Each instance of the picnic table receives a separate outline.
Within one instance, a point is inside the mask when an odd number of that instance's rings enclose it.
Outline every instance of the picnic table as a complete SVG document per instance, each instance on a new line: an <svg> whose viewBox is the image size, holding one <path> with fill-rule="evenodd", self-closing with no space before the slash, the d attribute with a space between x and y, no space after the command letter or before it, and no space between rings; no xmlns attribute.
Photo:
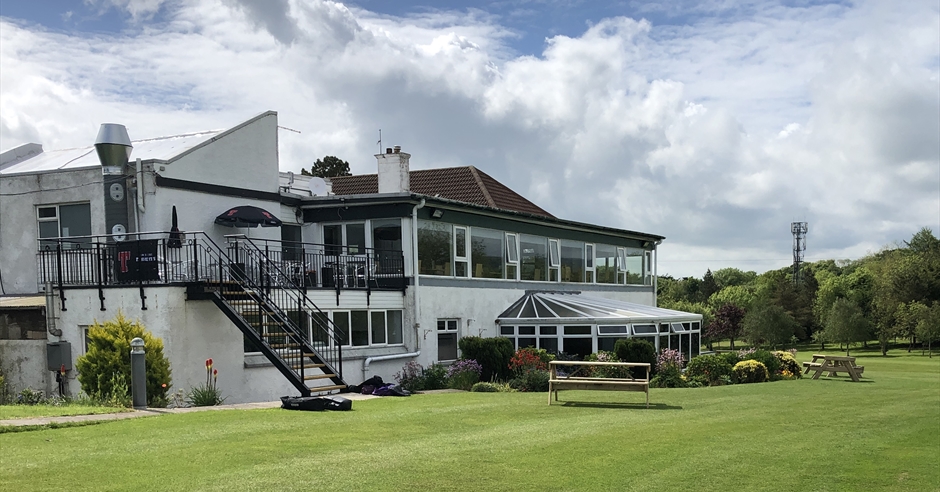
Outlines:
<svg viewBox="0 0 940 492"><path fill-rule="evenodd" d="M859 382L861 376L864 371L864 366L857 366L855 357L818 354L813 354L813 358L812 362L803 362L804 374L814 371L812 379L818 379L823 373L827 373L827 377L834 377L840 372L848 374L853 381Z"/></svg>

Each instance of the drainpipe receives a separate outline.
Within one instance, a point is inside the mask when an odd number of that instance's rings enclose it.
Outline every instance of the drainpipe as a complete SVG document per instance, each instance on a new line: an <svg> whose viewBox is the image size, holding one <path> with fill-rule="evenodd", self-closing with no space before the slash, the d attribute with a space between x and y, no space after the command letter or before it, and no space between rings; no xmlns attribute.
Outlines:
<svg viewBox="0 0 940 492"><path fill-rule="evenodd" d="M420 332L420 305L419 284L418 261L418 242L417 238L418 234L417 211L425 206L426 201L423 197L420 202L413 208L412 215L412 245L413 247L412 266L414 281L414 293L415 321L414 325L415 331L415 337L417 353L420 353L421 348L420 343L421 339Z"/></svg>
<svg viewBox="0 0 940 492"><path fill-rule="evenodd" d="M407 358L413 358L419 356L421 352L419 349L418 351L409 353L370 357L365 359L363 365L363 378L366 379L365 375L366 376L369 366L372 362L379 361L391 360Z"/></svg>
<svg viewBox="0 0 940 492"><path fill-rule="evenodd" d="M55 315L55 306L52 282L46 282L44 286L45 290L46 316L46 327L49 334L58 337L62 336L62 330L56 328Z"/></svg>

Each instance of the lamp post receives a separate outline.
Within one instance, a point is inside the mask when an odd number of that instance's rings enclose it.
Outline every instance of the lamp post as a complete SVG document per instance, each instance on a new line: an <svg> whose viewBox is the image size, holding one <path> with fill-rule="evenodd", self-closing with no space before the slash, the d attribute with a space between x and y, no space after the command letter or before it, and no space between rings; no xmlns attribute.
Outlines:
<svg viewBox="0 0 940 492"><path fill-rule="evenodd" d="M131 383L133 407L136 409L145 409L147 405L146 386L146 369L144 343L142 338L137 337L130 342L131 348Z"/></svg>

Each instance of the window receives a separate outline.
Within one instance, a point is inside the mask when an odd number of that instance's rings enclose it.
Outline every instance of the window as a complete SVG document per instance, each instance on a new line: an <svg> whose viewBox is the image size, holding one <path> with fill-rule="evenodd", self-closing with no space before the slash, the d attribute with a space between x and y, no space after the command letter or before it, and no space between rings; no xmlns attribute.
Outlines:
<svg viewBox="0 0 940 492"><path fill-rule="evenodd" d="M643 266L644 274L644 285L651 286L653 285L652 262L652 251L644 251L644 262Z"/></svg>
<svg viewBox="0 0 940 492"><path fill-rule="evenodd" d="M467 227L454 226L454 245L455 249L454 253L455 263L455 276L460 277L467 277L469 271L468 267L469 261L469 257L468 248L469 244Z"/></svg>
<svg viewBox="0 0 940 492"><path fill-rule="evenodd" d="M381 345L385 344L392 345L402 343L402 310L390 310L388 311L370 311L371 327L370 325L371 335L370 345Z"/></svg>
<svg viewBox="0 0 940 492"><path fill-rule="evenodd" d="M557 326L527 326L500 326L500 335L513 341L514 346L516 349L528 347L540 348L552 353L557 353L559 350L559 334Z"/></svg>
<svg viewBox="0 0 940 492"><path fill-rule="evenodd" d="M549 250L550 254L549 258L550 262L550 281L556 282L560 281L560 267L561 261L559 240L555 239L549 239Z"/></svg>
<svg viewBox="0 0 940 492"><path fill-rule="evenodd" d="M539 281L545 281L547 278L546 238L542 237L526 235L520 235L520 276L521 280Z"/></svg>
<svg viewBox="0 0 940 492"><path fill-rule="evenodd" d="M445 361L456 360L458 357L457 343L458 339L458 320L454 319L440 319L437 321L438 339L438 361Z"/></svg>
<svg viewBox="0 0 940 492"><path fill-rule="evenodd" d="M352 340L351 346L365 346L369 345L369 320L368 311L360 310L351 311L351 342Z"/></svg>
<svg viewBox="0 0 940 492"><path fill-rule="evenodd" d="M619 272L624 280L624 284L638 285L642 285L644 281L644 271L643 267L644 251L637 248L619 248L618 251L620 258L620 265L618 265Z"/></svg>
<svg viewBox="0 0 940 492"><path fill-rule="evenodd" d="M331 255L360 255L365 254L365 223L349 223L347 224L331 224L323 226L323 241L326 246L326 254Z"/></svg>
<svg viewBox="0 0 940 492"><path fill-rule="evenodd" d="M471 233L471 261L473 268L471 273L474 278L488 278L503 279L504 254L503 250L504 236L502 232L483 228L472 228Z"/></svg>
<svg viewBox="0 0 940 492"><path fill-rule="evenodd" d="M38 238L46 238L88 236L92 234L91 227L90 204L84 203L82 204L58 205L48 205L37 207ZM63 243L63 248L69 249L90 246L90 239L83 239L73 242ZM57 243L53 241L40 241L40 247L54 249Z"/></svg>
<svg viewBox="0 0 940 492"><path fill-rule="evenodd" d="M561 282L573 282L580 283L584 282L585 274L585 250L584 243L577 241L561 240Z"/></svg>
<svg viewBox="0 0 940 492"><path fill-rule="evenodd" d="M302 260L302 253L303 249L302 240L301 227L297 225L293 225L283 224L281 228L282 252L282 259L286 261L298 261Z"/></svg>
<svg viewBox="0 0 940 492"><path fill-rule="evenodd" d="M418 274L451 276L451 259L453 239L453 233L451 224L419 220L418 239Z"/></svg>
<svg viewBox="0 0 940 492"><path fill-rule="evenodd" d="M617 247L603 244L597 244L596 249L595 274L597 283L613 284L617 283L616 258L617 260Z"/></svg>
<svg viewBox="0 0 940 492"><path fill-rule="evenodd" d="M371 220L372 232L372 244L374 249L375 273L379 274L390 273L397 273L403 271L402 256L402 240L401 219L394 219Z"/></svg>
<svg viewBox="0 0 940 492"><path fill-rule="evenodd" d="M506 233L506 278L516 280L519 262L519 257L517 239L517 235L512 233Z"/></svg>
<svg viewBox="0 0 940 492"><path fill-rule="evenodd" d="M564 326L563 331L564 336L562 340L563 345L561 350L567 354L576 355L581 359L589 355L594 352L593 346L592 327L589 325L580 325L572 326Z"/></svg>

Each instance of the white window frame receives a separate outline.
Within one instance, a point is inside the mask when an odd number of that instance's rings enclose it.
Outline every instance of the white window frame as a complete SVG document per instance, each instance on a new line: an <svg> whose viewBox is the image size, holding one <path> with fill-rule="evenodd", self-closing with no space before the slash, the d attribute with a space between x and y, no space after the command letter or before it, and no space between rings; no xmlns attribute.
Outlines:
<svg viewBox="0 0 940 492"><path fill-rule="evenodd" d="M436 332L438 336L442 334L454 334L454 341L456 348L456 359L441 359L440 347L438 343L438 354L437 361L450 361L459 359L461 355L459 348L460 331L459 326L460 326L459 319L455 318L438 318L437 321ZM444 329L441 328L441 323L444 323Z"/></svg>
<svg viewBox="0 0 940 492"><path fill-rule="evenodd" d="M505 275L507 279L516 280L518 279L520 274L519 267L519 244L518 235L515 233L505 233L506 248L505 263ZM509 268L512 267L515 273L511 278L508 274Z"/></svg>
<svg viewBox="0 0 940 492"><path fill-rule="evenodd" d="M617 284L623 285L626 284L626 248L622 247L617 247Z"/></svg>
<svg viewBox="0 0 940 492"><path fill-rule="evenodd" d="M452 237L454 262L453 273L456 277L458 271L457 264L460 263L464 265L464 270L465 274L461 277L467 277L471 276L470 267L469 268L470 262L469 254L471 241L470 228L466 226L460 226L454 225L452 229L453 229ZM458 230L462 230L464 234L464 251L462 252L457 251L457 236Z"/></svg>
<svg viewBox="0 0 940 492"><path fill-rule="evenodd" d="M595 253L596 248L594 243L585 243L584 247L585 267L585 283L595 283L596 279L595 272L595 266L596 262Z"/></svg>
<svg viewBox="0 0 940 492"><path fill-rule="evenodd" d="M561 276L561 269L560 268L561 264L560 239L553 239L549 238L549 274L548 278L550 282L554 273L554 282L560 282Z"/></svg>

